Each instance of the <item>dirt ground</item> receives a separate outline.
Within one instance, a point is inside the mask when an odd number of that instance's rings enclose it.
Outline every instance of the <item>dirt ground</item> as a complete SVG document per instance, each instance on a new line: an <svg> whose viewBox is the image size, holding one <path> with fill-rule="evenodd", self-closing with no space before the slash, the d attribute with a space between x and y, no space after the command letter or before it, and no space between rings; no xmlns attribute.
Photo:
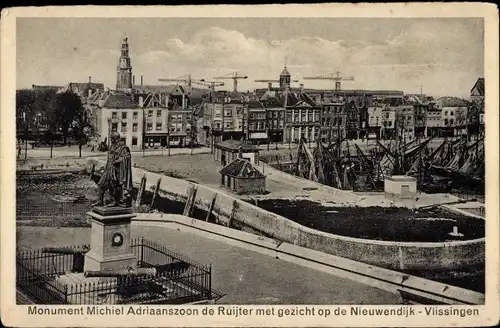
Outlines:
<svg viewBox="0 0 500 328"><path fill-rule="evenodd" d="M97 187L93 181L85 174L65 172L66 173L40 173L18 174L16 184L16 222L18 226L41 226L64 227L84 227L89 226L86 221L85 213L90 210L92 202L96 199L97 193ZM55 196L64 194L71 196L79 196L83 199L73 202L61 202L53 200Z"/></svg>

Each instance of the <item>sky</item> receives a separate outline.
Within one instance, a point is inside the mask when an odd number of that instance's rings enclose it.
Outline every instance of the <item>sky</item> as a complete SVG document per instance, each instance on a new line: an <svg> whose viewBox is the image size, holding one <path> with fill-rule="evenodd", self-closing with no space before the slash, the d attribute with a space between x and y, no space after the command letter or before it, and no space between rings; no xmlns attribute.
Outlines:
<svg viewBox="0 0 500 328"><path fill-rule="evenodd" d="M338 71L345 76L354 76L354 81L343 82L342 89L402 90L407 93L419 93L421 86L424 93L435 96L450 96L467 97L477 78L484 76L484 24L482 18L428 18L424 19L402 18L129 18L18 18L16 31L17 67L17 89L33 85L64 85L70 82L86 82L91 75L93 82L101 82L112 89L116 86L116 70L122 38L126 35L129 40L131 61L137 85L142 74L145 84L160 84L157 78L175 78L191 73L193 79L210 80L236 71L249 77L245 80L239 80L239 90L267 87L266 83L255 83L254 79L277 79L286 63L293 80L297 79L308 88L334 88L334 81L302 80L307 76L316 76ZM221 89L232 89L232 80L222 80L227 84Z"/></svg>

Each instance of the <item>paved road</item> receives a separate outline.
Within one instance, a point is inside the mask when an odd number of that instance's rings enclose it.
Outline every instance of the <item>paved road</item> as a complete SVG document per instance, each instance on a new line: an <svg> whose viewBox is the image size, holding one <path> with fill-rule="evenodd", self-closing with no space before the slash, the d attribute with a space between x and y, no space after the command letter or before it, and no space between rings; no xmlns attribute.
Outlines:
<svg viewBox="0 0 500 328"><path fill-rule="evenodd" d="M59 147L53 149L53 158L72 158L79 157L79 151L77 145L72 147ZM28 159L50 159L50 148L38 148L32 149L28 148ZM157 149L155 150L148 150L143 153L142 151L132 151L132 156L155 156L162 155L162 149ZM107 153L103 152L92 153L88 147L84 147L82 150L82 157L105 157ZM187 154L191 153L191 148L172 148L170 151L170 155ZM200 148L193 148L193 154L199 154L210 153L210 148L204 147ZM168 149L163 149L163 156L168 156ZM19 159L24 160L24 149L22 149L22 153Z"/></svg>
<svg viewBox="0 0 500 328"><path fill-rule="evenodd" d="M213 288L227 295L218 302L229 304L399 304L400 300L398 296L391 293L312 269L274 258L269 256L190 233L168 228L144 227L132 227L133 236L144 236L149 239L167 245L173 251L185 254L194 260L207 264L211 263L213 267ZM18 250L23 250L51 245L85 244L90 242L90 228L64 228L18 227L17 231L18 243Z"/></svg>

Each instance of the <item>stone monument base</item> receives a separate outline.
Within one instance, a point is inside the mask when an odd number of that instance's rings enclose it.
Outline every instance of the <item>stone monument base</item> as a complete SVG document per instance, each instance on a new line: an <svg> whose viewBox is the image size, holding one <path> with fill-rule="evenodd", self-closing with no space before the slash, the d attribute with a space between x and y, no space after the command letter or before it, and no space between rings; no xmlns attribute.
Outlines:
<svg viewBox="0 0 500 328"><path fill-rule="evenodd" d="M91 249L85 255L85 260L84 271L91 271L121 270L130 267L135 268L137 265L137 259L131 248L130 224L131 220L136 215L132 213L132 208L112 207L95 207L88 213L91 223Z"/></svg>
<svg viewBox="0 0 500 328"><path fill-rule="evenodd" d="M66 286L68 291L68 302L71 304L112 304L113 298L103 292L104 293L92 292L93 289L100 289L97 287L107 287L105 288L99 288L103 290L114 291L116 288L117 282L117 278L111 277L85 277L83 273L72 273L70 272L56 277L56 282L61 285Z"/></svg>

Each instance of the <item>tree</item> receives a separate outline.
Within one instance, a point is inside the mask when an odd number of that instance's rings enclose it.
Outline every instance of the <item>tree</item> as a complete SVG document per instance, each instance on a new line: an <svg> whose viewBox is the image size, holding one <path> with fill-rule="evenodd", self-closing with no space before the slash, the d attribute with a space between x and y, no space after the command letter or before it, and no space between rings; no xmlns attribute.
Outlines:
<svg viewBox="0 0 500 328"><path fill-rule="evenodd" d="M73 126L75 121L81 118L82 112L84 111L82 103L80 97L76 94L70 91L65 91L67 92L57 94L57 103L59 114L61 131L63 135L64 139L64 143L66 146L70 130Z"/></svg>
<svg viewBox="0 0 500 328"><path fill-rule="evenodd" d="M27 157L27 144L29 137L30 129L32 125L35 111L35 99L36 93L32 90L25 89L16 91L16 129L18 137L24 141L26 146L25 151L25 160ZM19 146L19 156L21 149Z"/></svg>
<svg viewBox="0 0 500 328"><path fill-rule="evenodd" d="M82 157L82 149L83 145L87 143L95 135L96 131L95 128L91 125L89 117L86 111L83 108L76 113L71 129L74 139L78 142L79 152L79 157Z"/></svg>
<svg viewBox="0 0 500 328"><path fill-rule="evenodd" d="M58 138L58 134L60 127L60 115L61 117L60 109L57 102L57 97L54 92L49 98L49 95L45 95L41 98L46 100L44 104L43 103L44 108L43 121L43 125L45 129L44 135L44 139L49 142L50 146L50 158L54 157L53 156L53 151L54 141Z"/></svg>

